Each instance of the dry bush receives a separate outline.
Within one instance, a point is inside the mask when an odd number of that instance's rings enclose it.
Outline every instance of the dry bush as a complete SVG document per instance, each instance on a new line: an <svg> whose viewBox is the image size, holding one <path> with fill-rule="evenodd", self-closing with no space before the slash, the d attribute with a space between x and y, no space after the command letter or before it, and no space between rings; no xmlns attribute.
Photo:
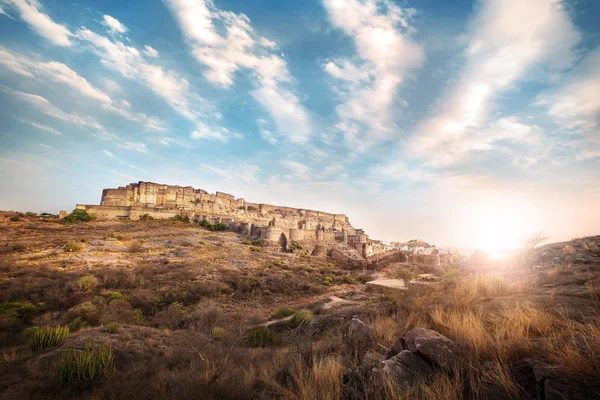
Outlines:
<svg viewBox="0 0 600 400"><path fill-rule="evenodd" d="M576 249L573 245L569 244L568 244L563 247L562 252L565 255L570 255L576 253L577 250Z"/></svg>
<svg viewBox="0 0 600 400"><path fill-rule="evenodd" d="M308 360L298 354L290 363L289 374L290 385L284 385L278 382L272 382L279 390L280 394L285 398L293 400L312 400L316 399L329 400L337 400L341 398L343 367L339 359L335 357L331 357L316 359L312 357Z"/></svg>
<svg viewBox="0 0 600 400"><path fill-rule="evenodd" d="M467 308L472 306L478 299L490 297L502 296L510 293L510 287L508 281L503 276L492 274L484 274L471 277L465 278L457 282L452 292L454 296L457 307Z"/></svg>
<svg viewBox="0 0 600 400"><path fill-rule="evenodd" d="M600 280L594 279L593 280L589 280L585 285L589 296L594 302L596 305L600 306Z"/></svg>
<svg viewBox="0 0 600 400"><path fill-rule="evenodd" d="M371 326L375 340L384 347L389 348L395 342L399 335L399 324L395 319L391 317L377 316L371 324Z"/></svg>

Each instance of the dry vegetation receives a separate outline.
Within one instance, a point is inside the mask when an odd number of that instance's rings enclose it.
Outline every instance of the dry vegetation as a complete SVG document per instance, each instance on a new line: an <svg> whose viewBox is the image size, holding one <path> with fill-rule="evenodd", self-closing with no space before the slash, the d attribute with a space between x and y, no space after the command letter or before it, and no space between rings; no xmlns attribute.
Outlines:
<svg viewBox="0 0 600 400"><path fill-rule="evenodd" d="M0 394L6 398L211 399L263 398L296 399L421 399L531 398L531 388L522 373L524 363L544 372L552 380L572 383L570 398L599 398L600 350L600 265L554 262L533 271L509 269L490 274L462 275L455 269L439 284L415 285L400 293L367 292L361 271L349 271L325 258L311 257L301 250L291 254L274 253L266 246L229 232L214 232L178 221L94 222L67 225L29 220L11 221L7 218L0 231ZM461 351L454 374L438 371L401 391L388 377L371 371L402 334L412 327L429 327L457 342ZM562 245L556 253L568 258L599 251L597 242ZM365 322L372 333L366 340L352 336L348 326L353 316ZM389 266L388 275L409 279L416 270L409 265ZM332 294L354 302L340 307L322 308ZM73 360L88 354L86 374L73 369ZM41 331L57 335L40 339Z"/></svg>

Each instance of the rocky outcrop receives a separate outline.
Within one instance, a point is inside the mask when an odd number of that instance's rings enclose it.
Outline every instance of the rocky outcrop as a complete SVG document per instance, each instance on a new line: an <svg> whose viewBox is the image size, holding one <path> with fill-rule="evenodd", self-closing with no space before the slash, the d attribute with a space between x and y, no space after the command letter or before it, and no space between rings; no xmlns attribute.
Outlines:
<svg viewBox="0 0 600 400"><path fill-rule="evenodd" d="M412 385L419 379L426 379L433 370L444 370L451 373L456 369L458 357L458 347L455 342L433 330L424 328L414 328L398 339L382 360L380 366L373 371L389 376L401 387L406 387Z"/></svg>

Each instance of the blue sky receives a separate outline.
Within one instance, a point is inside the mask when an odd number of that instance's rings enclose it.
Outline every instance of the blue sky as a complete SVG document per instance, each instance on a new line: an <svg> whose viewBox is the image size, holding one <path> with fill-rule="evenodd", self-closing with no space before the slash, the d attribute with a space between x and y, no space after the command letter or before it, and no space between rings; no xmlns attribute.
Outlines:
<svg viewBox="0 0 600 400"><path fill-rule="evenodd" d="M224 191L249 200L345 213L375 238L399 241L417 237L442 245L487 246L493 241L511 246L527 233L542 230L557 240L598 233L600 219L600 3L593 0L489 0L467 1L317 0L301 1L167 0L129 1L0 0L0 209L47 211L73 208L75 203L98 203L101 189L143 180Z"/></svg>

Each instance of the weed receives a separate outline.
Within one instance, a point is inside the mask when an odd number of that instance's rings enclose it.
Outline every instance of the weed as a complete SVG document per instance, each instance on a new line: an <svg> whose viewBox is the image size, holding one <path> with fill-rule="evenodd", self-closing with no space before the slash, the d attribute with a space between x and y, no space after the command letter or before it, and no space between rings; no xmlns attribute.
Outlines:
<svg viewBox="0 0 600 400"><path fill-rule="evenodd" d="M138 308L137 308L133 310L132 311L132 319L134 324L137 325L143 325L145 321L145 319L142 310Z"/></svg>
<svg viewBox="0 0 600 400"><path fill-rule="evenodd" d="M82 250L83 248L82 246L78 245L75 243L71 243L65 246L65 252L78 252Z"/></svg>
<svg viewBox="0 0 600 400"><path fill-rule="evenodd" d="M116 373L116 368L112 346L107 344L97 348L90 339L84 350L78 351L72 348L59 365L58 369L58 373L60 381L63 385L69 386L83 383L92 384L100 382L105 379L107 380L113 377Z"/></svg>
<svg viewBox="0 0 600 400"><path fill-rule="evenodd" d="M213 327L212 331L211 332L212 337L216 338L220 338L224 335L225 331L223 328L219 327Z"/></svg>
<svg viewBox="0 0 600 400"><path fill-rule="evenodd" d="M342 279L342 281L346 284L353 284L354 281L353 281L352 277L348 275L344 275Z"/></svg>
<svg viewBox="0 0 600 400"><path fill-rule="evenodd" d="M125 299L127 297L124 295L119 291L115 291L113 292L112 292L108 300L108 302L115 300Z"/></svg>
<svg viewBox="0 0 600 400"><path fill-rule="evenodd" d="M76 288L81 291L90 292L94 290L98 285L99 284L98 280L95 276L91 275L87 275L78 279L75 283Z"/></svg>
<svg viewBox="0 0 600 400"><path fill-rule="evenodd" d="M333 278L330 276L326 276L322 283L322 285L329 286L333 282Z"/></svg>
<svg viewBox="0 0 600 400"><path fill-rule="evenodd" d="M190 219L189 216L183 216L178 214L172 218L176 221L184 222L182 223L188 224L190 223Z"/></svg>
<svg viewBox="0 0 600 400"><path fill-rule="evenodd" d="M110 334L114 334L118 333L119 327L117 323L116 322L112 322L107 325L107 332Z"/></svg>
<svg viewBox="0 0 600 400"><path fill-rule="evenodd" d="M29 340L28 340L30 348L34 351L51 347L58 346L66 342L70 332L68 326L57 326L55 327L45 326L41 328L35 327L29 331Z"/></svg>
<svg viewBox="0 0 600 400"><path fill-rule="evenodd" d="M296 311L292 308L285 306L281 307L277 310L277 311L272 314L271 313L271 318L276 319L287 317L294 314Z"/></svg>
<svg viewBox="0 0 600 400"><path fill-rule="evenodd" d="M78 331L87 326L87 321L86 323L85 319L80 316L74 318L69 325L69 331L74 332Z"/></svg>
<svg viewBox="0 0 600 400"><path fill-rule="evenodd" d="M279 335L267 327L260 327L251 331L248 336L248 342L251 347L265 347L277 345L280 341Z"/></svg>
<svg viewBox="0 0 600 400"><path fill-rule="evenodd" d="M312 321L313 317L313 313L309 310L305 309L301 309L296 311L290 322L292 325L297 326L303 325Z"/></svg>
<svg viewBox="0 0 600 400"><path fill-rule="evenodd" d="M261 252L263 251L262 247L253 246L249 248L251 249L250 250L254 252Z"/></svg>

